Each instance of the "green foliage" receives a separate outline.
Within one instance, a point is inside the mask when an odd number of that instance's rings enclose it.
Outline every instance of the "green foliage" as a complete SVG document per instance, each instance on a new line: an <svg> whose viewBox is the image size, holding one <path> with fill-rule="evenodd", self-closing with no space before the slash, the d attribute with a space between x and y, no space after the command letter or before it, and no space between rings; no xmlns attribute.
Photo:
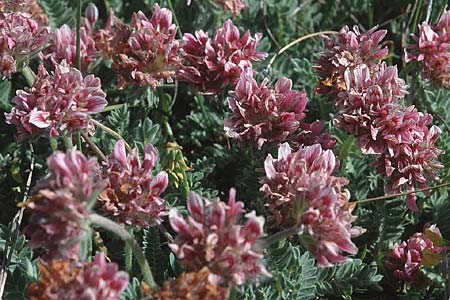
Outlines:
<svg viewBox="0 0 450 300"><path fill-rule="evenodd" d="M140 281L136 278L135 277L130 280L130 281L126 289L122 292L120 296L120 300L139 300L143 299L143 295L142 294Z"/></svg>
<svg viewBox="0 0 450 300"><path fill-rule="evenodd" d="M383 276L378 273L376 265L368 265L363 263L361 259L352 259L337 267L320 269L316 285L317 287L317 294L320 299L335 299L336 295L341 295L342 299L358 299L363 295L372 292L380 292L381 290L380 286L378 285Z"/></svg>
<svg viewBox="0 0 450 300"><path fill-rule="evenodd" d="M149 263L155 280L158 284L162 284L162 283L167 277L166 271L168 266L168 260L167 251L163 251L161 244L160 238L160 234L157 228L154 226L143 230L143 248L147 259Z"/></svg>
<svg viewBox="0 0 450 300"><path fill-rule="evenodd" d="M318 270L313 259L308 252L301 253L300 249L288 242L284 242L280 246L269 248L266 257L266 265L271 266L269 270L273 277L256 287L252 286L248 286L243 297L238 299L259 299L263 300L292 299L297 299L306 300L315 298L317 276Z"/></svg>
<svg viewBox="0 0 450 300"><path fill-rule="evenodd" d="M58 28L64 24L72 25L75 23L74 20L75 13L74 13L65 0L38 0L39 5L43 8L45 12L48 16L50 25L54 28Z"/></svg>
<svg viewBox="0 0 450 300"><path fill-rule="evenodd" d="M10 262L7 269L8 271L8 278L5 286L4 299L7 300L25 300L25 296L26 286L31 282L37 280L38 276L38 271L33 259L33 254L30 248L26 247L26 239L23 235L15 236L14 233L10 236L9 231L11 229L0 223L0 249L4 250L7 244L9 249L7 260Z"/></svg>

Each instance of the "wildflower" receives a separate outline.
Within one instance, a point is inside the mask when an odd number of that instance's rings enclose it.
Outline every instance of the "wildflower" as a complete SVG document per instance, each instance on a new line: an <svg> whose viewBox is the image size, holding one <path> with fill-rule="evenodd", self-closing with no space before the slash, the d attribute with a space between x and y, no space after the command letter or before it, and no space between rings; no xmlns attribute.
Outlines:
<svg viewBox="0 0 450 300"><path fill-rule="evenodd" d="M69 67L64 62L60 65L55 65L55 70L51 74L41 65L39 68L38 74L32 87L17 91L17 95L12 100L15 106L10 113L5 114L7 123L17 126L18 142L30 137L34 138L39 134L44 132L53 137L58 136L61 131L71 131L85 129L88 127L89 114L99 113L106 106L107 102L105 98L106 94L102 91L99 78L89 75L84 78L78 69Z"/></svg>
<svg viewBox="0 0 450 300"><path fill-rule="evenodd" d="M179 80L185 81L198 87L206 94L216 94L222 89L230 85L234 85L238 81L243 70L252 66L252 62L263 60L267 55L267 53L255 51L261 38L261 34L257 33L253 39L248 31L240 38L238 27L234 26L231 20L227 20L221 28L216 30L212 38L209 38L208 34L200 30L193 35L189 33L185 34L183 39L184 43L183 47L185 64L181 68L177 76Z"/></svg>
<svg viewBox="0 0 450 300"><path fill-rule="evenodd" d="M87 159L80 151L70 149L67 153L55 152L48 158L47 163L51 173L49 177L37 184L31 198L26 205L31 214L31 219L28 225L24 228L24 232L29 238L29 246L34 249L41 248L45 251L42 256L44 259L67 258L77 259L82 231L87 227L85 220L89 212L86 206L88 201L92 200L103 187L103 183L99 178L99 167L95 159Z"/></svg>
<svg viewBox="0 0 450 300"><path fill-rule="evenodd" d="M427 182L438 179L436 171L443 166L437 162L437 157L443 152L435 146L436 141L440 134L440 128L433 126L429 127L432 120L431 115L420 113L412 106L407 108L399 102L407 93L407 87L402 79L398 77L397 66L387 66L385 62L381 61L387 53L387 49L380 49L379 43L384 36L385 32L371 30L361 35L356 26L353 33L345 26L340 32L336 43L326 37L325 41L327 49L322 56L316 69L322 80L316 92L333 96L337 113L334 120L335 125L346 132L356 136L356 144L364 154L376 155L372 165L376 166L379 173L388 177L389 182L386 188L386 193L405 192L413 192L417 187L423 188L427 187ZM413 193L407 196L408 208L417 212L416 195ZM338 85L329 87L330 83Z"/></svg>
<svg viewBox="0 0 450 300"><path fill-rule="evenodd" d="M54 34L52 36L52 44L41 53L41 59L50 66L61 63L64 59L70 66L76 66L76 32L67 25L65 24L60 28L55 30ZM95 43L93 35L85 24L80 29L80 53L82 70L86 70L87 66L91 63L95 61L97 52L95 47Z"/></svg>
<svg viewBox="0 0 450 300"><path fill-rule="evenodd" d="M127 273L122 271L118 271L118 266L114 263L107 263L103 254L99 253L95 257L93 261L84 263L65 261L53 261L48 263L42 262L38 263L40 274L38 281L31 283L27 289L27 299L32 300L51 300L55 299L78 300L91 299L114 300L118 300L121 292L126 288L129 279Z"/></svg>
<svg viewBox="0 0 450 300"><path fill-rule="evenodd" d="M209 279L210 271L206 267L196 272L183 273L175 280L165 281L161 289L154 291L146 287L143 288L144 294L144 300L168 300L177 299L181 300L188 299L217 300L227 300L229 292L227 288L217 285Z"/></svg>
<svg viewBox="0 0 450 300"><path fill-rule="evenodd" d="M335 96L340 92L346 89L344 74L347 69L351 70L362 64L367 65L371 70L378 68L380 62L388 55L388 51L387 47L381 48L380 43L386 34L387 30L379 30L375 27L364 33L360 33L358 26L353 26L353 31L348 28L348 26L344 26L338 33L338 37L336 42L326 36L323 37L325 43L326 49L322 54L317 64L314 68L319 76L320 80L316 92L320 94L331 95Z"/></svg>
<svg viewBox="0 0 450 300"><path fill-rule="evenodd" d="M446 88L450 87L450 48L449 44L450 40L450 11L444 11L436 25L430 25L425 22L419 25L419 31L418 36L413 34L412 37L416 44L408 45L405 50L405 62L416 61L421 63L425 76L438 84L439 84Z"/></svg>
<svg viewBox="0 0 450 300"><path fill-rule="evenodd" d="M251 69L247 69L242 73L234 91L231 95L228 100L229 105L232 111L232 115L229 119L225 120L225 131L228 136L243 141L253 141L257 143L259 150L264 143L280 143L285 141L289 135L293 134L299 128L300 122L306 115L305 110L308 99L305 90L300 92L292 89L292 81L284 77L280 78L276 83L274 89L269 88L267 78L259 85L253 78L253 73Z"/></svg>
<svg viewBox="0 0 450 300"><path fill-rule="evenodd" d="M189 270L198 271L207 266L215 279L225 284L242 285L250 278L257 279L257 275L270 276L261 262L263 256L262 250L257 248L256 243L259 237L263 236L263 228L264 218L256 216L254 212L246 214L247 221L242 228L237 222L242 215L244 204L235 200L235 190L231 189L227 205L219 200L211 202L192 192L189 194L187 207L190 215L185 220L176 209L172 209L169 214L171 226L178 234L174 243L169 245L176 255Z"/></svg>
<svg viewBox="0 0 450 300"><path fill-rule="evenodd" d="M338 164L331 150L323 150L319 144L308 146L292 153L289 145L285 143L278 148L278 159L273 159L270 153L265 162L266 177L261 178L261 190L266 194L268 209L272 215L270 221L282 228L298 227L302 242L315 257L320 266L328 266L332 264L340 263L346 260L342 253L356 254L357 248L350 239L359 235L364 231L360 228L352 226L352 222L357 218L351 215L353 208L349 202L350 194L348 190L342 188L349 183L345 178L332 176Z"/></svg>
<svg viewBox="0 0 450 300"><path fill-rule="evenodd" d="M443 251L443 249L434 244L432 240L428 238L426 234L422 233L415 233L407 242L403 241L400 245L396 244L388 255L385 264L386 267L392 270L395 278L402 281L408 282L412 285L418 288L424 288L427 284L427 280L420 269L423 266L425 258L424 256L427 251L432 255L437 255ZM439 229L434 225L429 228L434 232L434 234L442 239Z"/></svg>
<svg viewBox="0 0 450 300"><path fill-rule="evenodd" d="M419 112L413 107L404 108L396 106L383 110L376 122L378 124L380 139L386 147L386 149L373 164L377 169L379 173L388 177L389 182L386 188L386 193L409 192L413 191L417 188L426 188L429 181L434 180L438 180L437 171L443 167L437 160L439 155L444 152L436 147L436 143L441 131L437 126L428 127L432 120L432 116L428 114L423 114ZM407 203L409 208L413 211L417 211L416 198L415 193L407 195Z"/></svg>
<svg viewBox="0 0 450 300"><path fill-rule="evenodd" d="M105 29L101 30L97 33L98 46L104 57L112 59L112 69L118 73L118 85L120 89L130 85L134 85L143 86L148 85L154 89L163 80L171 81L180 63L179 48L179 42L175 38L177 28L175 24L172 24L172 15L171 11L165 8L160 8L157 3L154 6L154 12L150 20L140 11L133 14L130 26L126 25L112 14L111 14Z"/></svg>
<svg viewBox="0 0 450 300"><path fill-rule="evenodd" d="M144 154L144 159L142 163L140 162L137 148L133 150L127 157L125 150L125 145L122 139L115 144L114 151L108 158L104 171L104 178L108 181L108 185L105 191L99 196L99 202L102 208L107 214L112 216L120 222L125 224L143 227L160 223L161 218L164 214L164 200L160 197L167 187L168 183L168 176L166 172L162 171L155 176L152 176L152 171L158 158L156 150L150 143L145 147Z"/></svg>
<svg viewBox="0 0 450 300"><path fill-rule="evenodd" d="M46 27L41 27L29 14L21 12L7 12L5 13L0 13L0 71L3 76L9 76L17 71L17 62L26 58L45 44L49 36L49 29Z"/></svg>

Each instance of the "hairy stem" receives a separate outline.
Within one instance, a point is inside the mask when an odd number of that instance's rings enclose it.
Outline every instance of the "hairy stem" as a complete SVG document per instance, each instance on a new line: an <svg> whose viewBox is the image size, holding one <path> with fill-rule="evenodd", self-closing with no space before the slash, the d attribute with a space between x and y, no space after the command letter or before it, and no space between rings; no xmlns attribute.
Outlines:
<svg viewBox="0 0 450 300"><path fill-rule="evenodd" d="M266 238L258 240L258 246L264 249L274 244L291 236L295 235L299 233L299 228L297 227L292 227L276 233Z"/></svg>
<svg viewBox="0 0 450 300"><path fill-rule="evenodd" d="M97 214L92 214L88 216L92 224L99 226L115 234L121 238L131 249L140 267L145 283L153 289L157 287L155 282L149 265L140 246L129 232L124 228L110 219L104 217Z"/></svg>
<svg viewBox="0 0 450 300"><path fill-rule="evenodd" d="M101 129L107 133L114 137L118 140L123 140L128 151L131 151L132 149L130 146L122 136L118 133L112 129L101 123L92 118L90 120L93 124Z"/></svg>
<svg viewBox="0 0 450 300"><path fill-rule="evenodd" d="M24 76L26 80L28 85L31 87L35 84L34 83L36 76L29 66L28 65L24 67L21 70L22 75Z"/></svg>
<svg viewBox="0 0 450 300"><path fill-rule="evenodd" d="M105 155L98 147L89 137L86 133L82 132L81 133L81 134L84 139L89 145L96 154L102 161L106 161L106 159L107 159Z"/></svg>
<svg viewBox="0 0 450 300"><path fill-rule="evenodd" d="M35 160L34 151L32 144L30 142L29 146L31 151L31 159L30 168L24 191L21 206L18 212L17 212L9 226L9 231L5 246L3 252L2 263L0 269L0 299L3 299L3 295L7 277L8 269L10 263L12 259L13 252L19 235L19 229L22 221L23 215L25 208L25 202L27 201L32 179L35 164Z"/></svg>
<svg viewBox="0 0 450 300"><path fill-rule="evenodd" d="M373 201L384 200L394 198L411 194L421 192L437 189L443 187L450 186L450 181L446 183L441 184L431 187L424 188L420 189L417 189L413 191L406 192L387 195L377 197L369 198L362 200L351 202L349 203L353 205L354 205L371 202Z"/></svg>

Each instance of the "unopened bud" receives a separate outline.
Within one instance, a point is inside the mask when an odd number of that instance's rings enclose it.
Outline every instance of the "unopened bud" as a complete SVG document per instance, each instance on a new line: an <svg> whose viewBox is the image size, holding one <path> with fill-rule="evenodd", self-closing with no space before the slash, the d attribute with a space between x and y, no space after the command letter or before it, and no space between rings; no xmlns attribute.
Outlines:
<svg viewBox="0 0 450 300"><path fill-rule="evenodd" d="M98 19L98 13L99 15L98 9L95 4L91 3L90 2L86 8L85 13L86 20L87 19L90 23L91 24L95 24Z"/></svg>

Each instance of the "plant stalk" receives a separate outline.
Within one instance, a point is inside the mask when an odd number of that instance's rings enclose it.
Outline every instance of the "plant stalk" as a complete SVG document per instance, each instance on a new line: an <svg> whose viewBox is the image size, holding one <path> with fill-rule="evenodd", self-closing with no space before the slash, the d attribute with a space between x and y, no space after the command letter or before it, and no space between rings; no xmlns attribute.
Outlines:
<svg viewBox="0 0 450 300"><path fill-rule="evenodd" d="M145 282L150 288L155 289L157 286L155 282L149 265L140 246L129 232L124 228L110 219L104 217L97 214L92 214L88 216L92 224L99 226L115 234L121 238L125 243L129 245L139 265Z"/></svg>

